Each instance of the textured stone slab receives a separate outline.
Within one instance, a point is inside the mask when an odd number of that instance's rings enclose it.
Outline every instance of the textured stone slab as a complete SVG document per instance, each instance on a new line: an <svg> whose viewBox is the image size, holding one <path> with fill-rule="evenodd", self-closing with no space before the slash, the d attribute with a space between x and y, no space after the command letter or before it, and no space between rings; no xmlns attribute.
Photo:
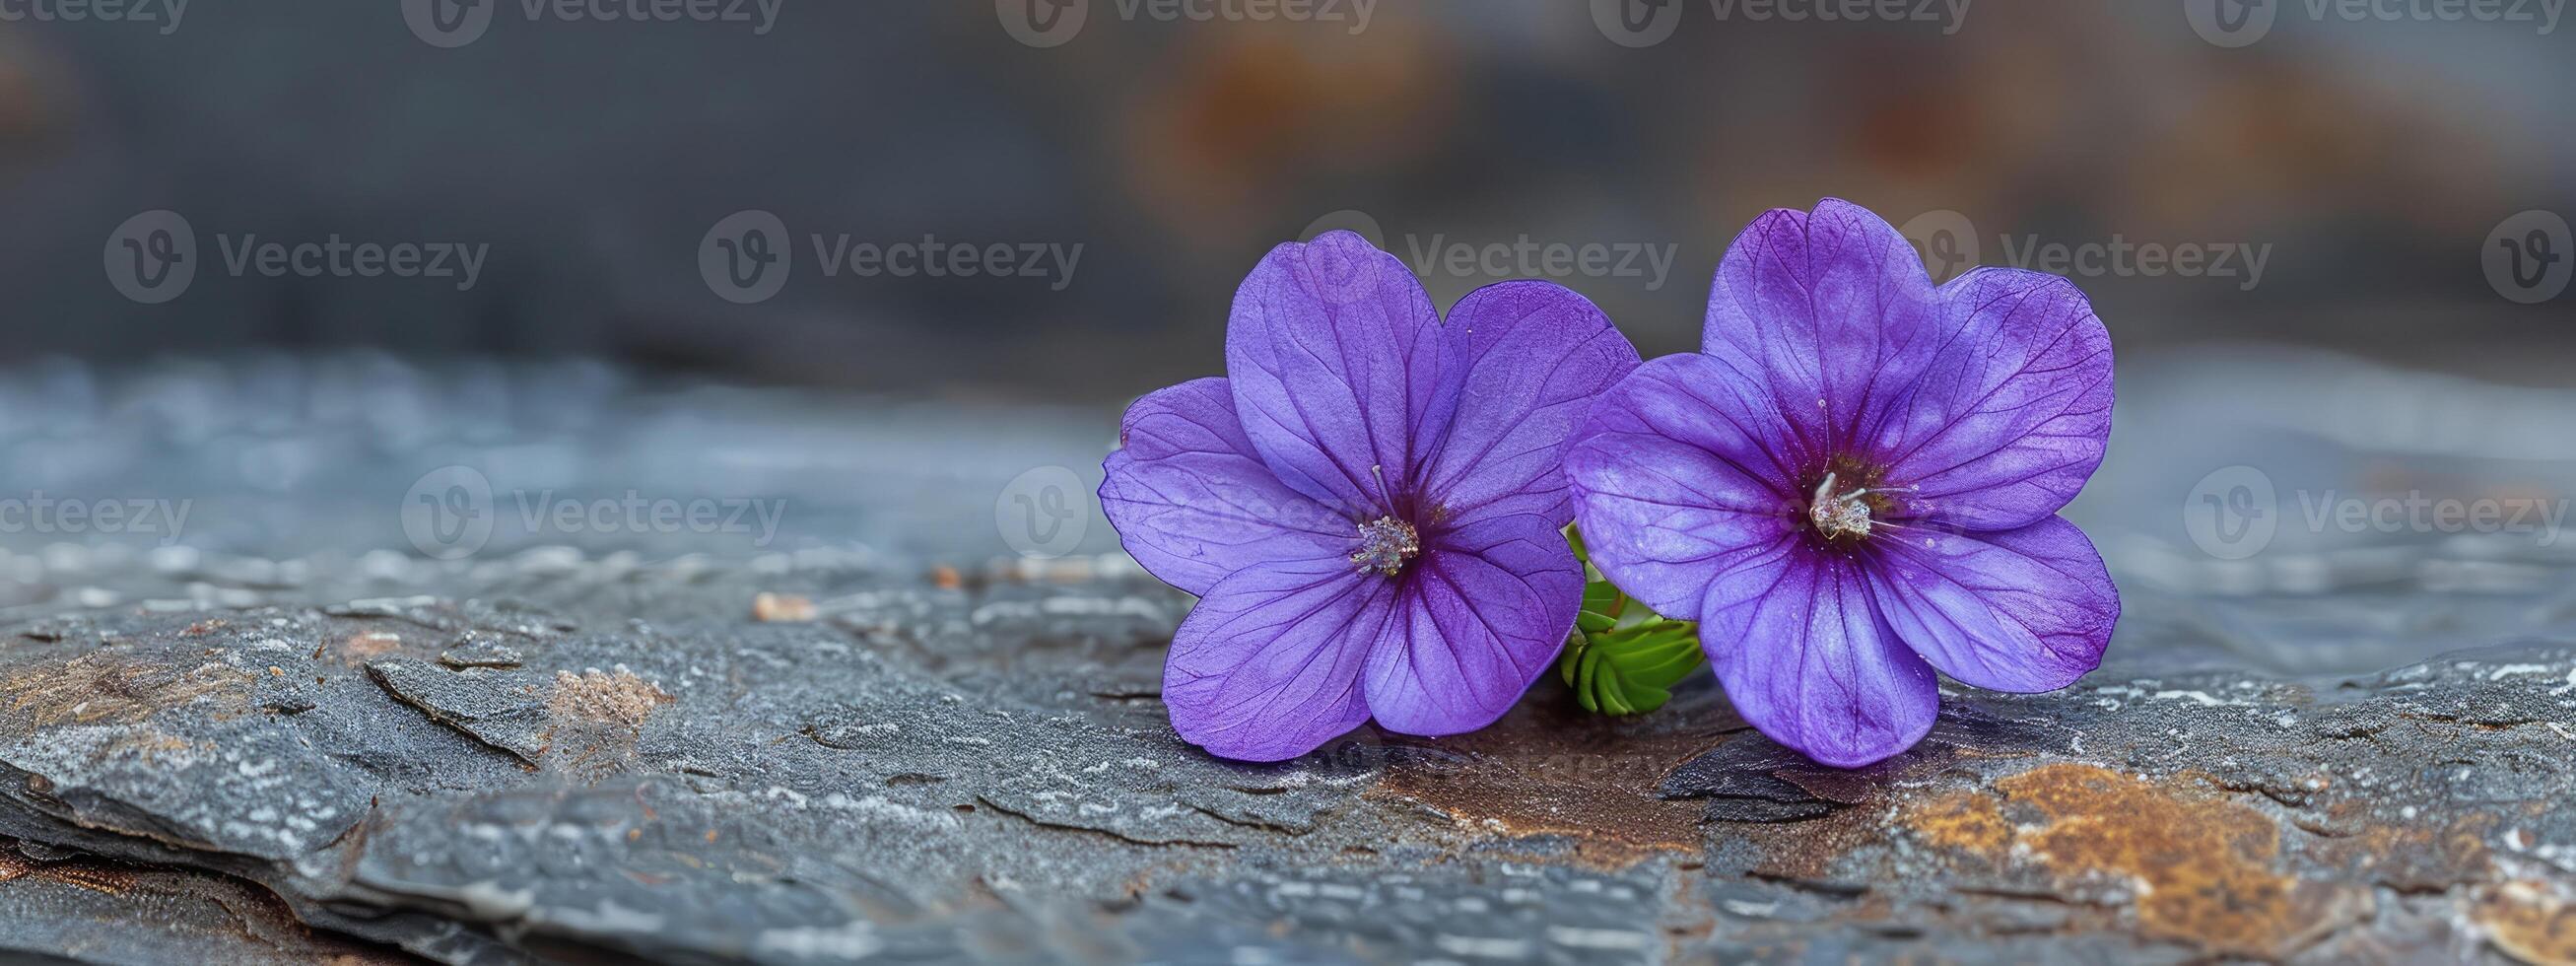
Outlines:
<svg viewBox="0 0 2576 966"><path fill-rule="evenodd" d="M461 561L406 551L393 504L426 467L386 460L381 427L308 426L271 412L307 474L286 493L209 485L210 532L175 546L0 545L0 950L102 962L353 957L486 964L629 957L688 962L1692 962L1991 961L2570 962L2576 947L2576 572L2546 550L2457 541L2418 547L2402 580L2336 546L2292 546L2236 587L2151 536L2177 493L2136 487L2149 470L2107 469L2096 487L2120 499L2086 519L2122 573L2127 615L2107 666L2063 693L2017 697L1950 688L1934 735L1910 754L1859 772L1819 768L1751 732L1704 677L1642 719L1589 718L1550 680L1490 730L1436 741L1362 730L1298 762L1250 767L1211 760L1173 737L1157 697L1162 652L1190 602L1113 555L999 562L994 499L1028 465L1097 459L1081 419L889 413L873 424L757 393L658 403L640 389L581 413L494 417L483 445L576 455L623 447L591 481L674 473L718 493L822 493L790 505L788 546L747 548L688 533L660 542L506 540ZM142 408L90 421L138 482L233 466L221 434L186 436ZM461 392L415 377L401 407L432 419ZM193 417L221 424L255 403L209 388ZM35 466L95 465L46 457L59 442L19 442ZM2124 387L2124 413L2176 403ZM1008 460L950 443L964 425ZM897 535L880 546L831 541L843 532Z"/></svg>
<svg viewBox="0 0 2576 966"><path fill-rule="evenodd" d="M2322 685L2214 673L2093 679L2059 695L1948 694L1940 731L1915 751L1870 770L1828 770L1781 751L1734 719L1704 685L1686 690L1669 714L1607 722L1570 711L1570 697L1543 688L1503 725L1435 742L1364 731L1308 759L1265 768L1208 760L1175 740L1138 701L1035 679L1002 688L980 673L940 673L841 625L756 623L745 617L595 634L572 614L534 622L446 599L370 616L346 608L256 609L209 621L187 615L97 615L59 621L10 648L0 830L86 860L221 876L270 889L301 922L453 962L564 954L576 948L753 962L1044 957L1075 936L1093 958L1115 960L1215 945L1366 957L1598 961L1889 955L1928 939L1957 958L2081 955L2296 961L2522 953L2545 958L2571 913L2561 895L2576 873L2576 651L2552 646L2467 655ZM1086 650L999 616L1017 599L1076 601L1095 620L1109 586L1034 591L871 590L920 610ZM445 667L449 630L467 624L485 634L519 628L523 667ZM294 676L315 682L304 711L258 705L256 681ZM750 598L721 577L698 584L710 601Z"/></svg>

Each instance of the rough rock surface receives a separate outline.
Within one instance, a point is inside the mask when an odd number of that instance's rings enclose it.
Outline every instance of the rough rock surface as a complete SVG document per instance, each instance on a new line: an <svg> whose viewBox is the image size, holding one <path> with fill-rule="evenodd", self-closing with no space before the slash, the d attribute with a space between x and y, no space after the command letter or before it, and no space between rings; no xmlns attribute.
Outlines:
<svg viewBox="0 0 2576 966"><path fill-rule="evenodd" d="M1214 761L1175 739L1155 698L1162 651L1189 601L1111 555L994 566L986 528L922 535L923 555L824 544L648 553L593 535L440 561L363 544L262 557L219 528L229 547L13 544L0 659L0 953L98 962L662 960L666 961L1837 962L1904 956L1933 961L2571 962L2576 949L2576 602L2564 583L2523 591L2376 584L2333 617L2435 641L2443 654L2378 670L2265 657L2333 643L2252 598L2128 579L2128 616L2107 667L2062 693L2017 697L1949 687L1933 738L1900 758L1860 772L1819 768L1748 730L1704 677L1653 716L1588 718L1551 681L1491 730L1437 741L1360 731L1304 760L1257 768ZM334 503L288 488L310 514L371 505L387 520L418 467L403 463ZM2490 636L2451 610L2511 610L2512 633ZM868 526L826 511L814 531ZM969 495L989 503L1007 471Z"/></svg>

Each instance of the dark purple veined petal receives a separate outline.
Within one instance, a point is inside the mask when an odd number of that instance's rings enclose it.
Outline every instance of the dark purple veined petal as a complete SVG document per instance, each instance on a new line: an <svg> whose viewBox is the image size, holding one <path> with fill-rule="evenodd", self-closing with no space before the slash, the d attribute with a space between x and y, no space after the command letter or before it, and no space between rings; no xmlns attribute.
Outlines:
<svg viewBox="0 0 2576 966"><path fill-rule="evenodd" d="M1227 379L1205 378L1162 389L1136 401L1122 423L1121 448L1107 458L1099 498L1125 549L1153 575L1189 593L1204 595L1228 574L1265 562L1330 559L1344 564L1356 541L1355 523L1279 482L1252 449L1237 420Z"/></svg>
<svg viewBox="0 0 2576 966"><path fill-rule="evenodd" d="M1281 482L1359 520L1394 509L1391 494L1405 492L1426 452L1419 447L1450 422L1462 374L1427 294L1402 263L1351 232L1329 232L1308 243L1287 243L1274 248L1238 287L1229 322L1225 353L1237 411L1248 439Z"/></svg>
<svg viewBox="0 0 2576 966"><path fill-rule="evenodd" d="M1941 288L1943 340L1907 391L1890 399L1873 418L1871 450L1886 464L1889 480L1918 487L1909 501L1915 513L1970 530L2011 529L2049 518L2071 500L2097 468L2106 450L2114 397L2112 354L2107 330L2081 291L2065 278L2038 272L1990 267L1973 270Z"/></svg>
<svg viewBox="0 0 2576 966"><path fill-rule="evenodd" d="M1463 385L1453 420L1431 454L1419 484L1427 504L1441 508L1452 523L1532 513L1562 525L1572 518L1561 464L1564 445L1599 393L1639 365L1639 353L1596 306L1571 290L1547 281L1502 282L1475 290L1453 307L1443 331L1463 366Z"/></svg>
<svg viewBox="0 0 2576 966"><path fill-rule="evenodd" d="M1873 764L1910 748L1930 730L1938 710L1937 678L1931 665L1899 643L1872 608L1870 581L1861 561L1845 555L1815 551L1791 539L1783 540L1778 554L1741 567L1713 585L1699 615L1702 643L1735 710L1765 735L1824 764L1849 768Z"/></svg>
<svg viewBox="0 0 2576 966"><path fill-rule="evenodd" d="M1902 643L1953 679L1978 687L2015 692L2042 692L2064 687L2098 666L2120 612L2120 601L2097 550L2074 524L2053 516L2029 526L2007 531L1950 533L1916 530L1894 535L1871 563L1872 586L1881 612Z"/></svg>
<svg viewBox="0 0 2576 966"><path fill-rule="evenodd" d="M1162 692L1173 726L1182 738L1220 757L1249 761L1280 761L1302 755L1367 720L1369 711L1358 681L1372 641L1379 637L1396 607L1393 582L1354 569L1347 560L1286 562L1251 566L1223 579L1203 597L1176 631L1164 672Z"/></svg>
<svg viewBox="0 0 2576 966"><path fill-rule="evenodd" d="M1582 593L1582 572L1557 523L1535 514L1481 519L1441 534L1404 575L1394 614L1368 653L1363 688L1371 714L1385 729L1415 735L1446 735L1479 729L1499 718L1553 662L1572 627Z"/></svg>
<svg viewBox="0 0 2576 966"><path fill-rule="evenodd" d="M1895 229L1869 211L1837 199L1824 199L1811 214L1782 208L1762 214L1732 242L1715 275L1706 315L1702 349L1747 383L1764 388L1785 420L1783 445L1801 467L1821 465L1825 457L1847 453L1871 411L1887 397L1912 383L1939 336L1936 292L1918 254Z"/></svg>
<svg viewBox="0 0 2576 966"><path fill-rule="evenodd" d="M1667 616L1686 619L1697 611L1711 584L1752 558L1763 557L1797 526L1794 486L1766 437L1777 424L1767 395L1717 360L1695 353L1650 360L1603 394L1567 447L1566 466L1579 525L1594 564L1620 588Z"/></svg>

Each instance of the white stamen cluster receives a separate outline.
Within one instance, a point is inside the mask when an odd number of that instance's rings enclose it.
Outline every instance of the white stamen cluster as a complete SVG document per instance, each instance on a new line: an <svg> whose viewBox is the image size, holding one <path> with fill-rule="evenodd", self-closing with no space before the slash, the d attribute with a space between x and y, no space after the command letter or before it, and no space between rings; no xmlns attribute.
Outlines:
<svg viewBox="0 0 2576 966"><path fill-rule="evenodd" d="M1359 569L1376 571L1388 577L1399 574L1406 561L1419 554L1418 534L1413 526L1390 515L1358 524L1361 548L1349 557Z"/></svg>
<svg viewBox="0 0 2576 966"><path fill-rule="evenodd" d="M1829 538L1845 537L1866 538L1873 528L1870 507L1864 498L1870 491L1866 489L1857 489L1847 493L1835 493L1836 474L1829 472L1815 490L1808 513L1811 522L1821 534Z"/></svg>

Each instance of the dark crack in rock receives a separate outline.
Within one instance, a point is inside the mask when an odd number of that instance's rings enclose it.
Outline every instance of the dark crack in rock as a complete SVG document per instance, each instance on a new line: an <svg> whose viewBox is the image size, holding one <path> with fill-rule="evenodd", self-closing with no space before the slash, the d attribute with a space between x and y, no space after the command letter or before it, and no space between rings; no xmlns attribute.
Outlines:
<svg viewBox="0 0 2576 966"><path fill-rule="evenodd" d="M364 667L371 678L393 695L436 720L533 766L539 763L546 750L552 717L537 688L520 676L502 676L476 669L452 670L405 656L369 661Z"/></svg>
<svg viewBox="0 0 2576 966"><path fill-rule="evenodd" d="M415 958L387 948L361 943L310 928L274 895L255 885L208 873L93 861L75 856L30 859L11 856L5 840L0 840L0 956L15 960L73 959L90 961L254 966L285 961L384 964L416 963Z"/></svg>

